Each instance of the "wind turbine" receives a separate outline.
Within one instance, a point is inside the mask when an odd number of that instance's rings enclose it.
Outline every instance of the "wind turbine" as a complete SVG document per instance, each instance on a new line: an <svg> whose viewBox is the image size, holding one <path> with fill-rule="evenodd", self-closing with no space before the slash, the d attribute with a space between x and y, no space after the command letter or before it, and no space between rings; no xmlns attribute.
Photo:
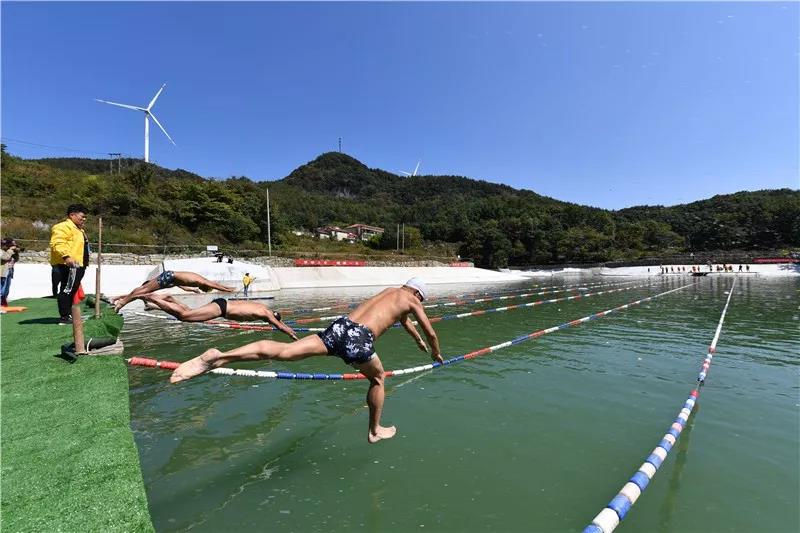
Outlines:
<svg viewBox="0 0 800 533"><path fill-rule="evenodd" d="M145 127L144 128L144 161L149 163L149 120L152 119L158 126L173 145L175 145L175 143L157 119L151 110L160 94L165 89L166 84L163 84L146 108L118 103L99 99L95 99L96 101L125 108L144 112Z"/></svg>
<svg viewBox="0 0 800 533"><path fill-rule="evenodd" d="M403 174L404 174L409 177L416 176L421 163L421 160L419 160L413 172L411 173L403 171L400 172Z"/></svg>

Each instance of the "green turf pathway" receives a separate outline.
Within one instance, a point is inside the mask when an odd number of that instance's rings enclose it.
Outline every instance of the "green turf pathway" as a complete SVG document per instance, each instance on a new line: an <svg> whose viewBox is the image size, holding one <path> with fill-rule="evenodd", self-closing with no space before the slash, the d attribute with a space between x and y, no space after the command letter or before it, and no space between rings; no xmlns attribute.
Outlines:
<svg viewBox="0 0 800 533"><path fill-rule="evenodd" d="M72 342L72 327L57 325L56 301L50 299L14 300L13 305L28 306L27 312L2 314L0 320L2 425L0 429L2 466L0 528L5 531L153 531L138 456L130 426L127 368L121 356L84 356L72 365L54 356L63 344ZM116 337L122 325L122 318L105 307L102 319L85 321L85 337ZM93 314L83 309L84 316Z"/></svg>

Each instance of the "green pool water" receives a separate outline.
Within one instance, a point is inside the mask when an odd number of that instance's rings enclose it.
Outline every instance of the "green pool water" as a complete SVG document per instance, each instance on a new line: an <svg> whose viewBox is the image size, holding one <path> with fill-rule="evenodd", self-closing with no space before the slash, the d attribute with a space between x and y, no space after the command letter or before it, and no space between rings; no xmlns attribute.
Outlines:
<svg viewBox="0 0 800 533"><path fill-rule="evenodd" d="M397 438L368 446L364 382L271 381L239 377L204 376L181 385L170 385L165 372L144 368L130 368L131 416L153 522L158 531L581 531L627 481L662 438L692 390L734 277L643 280L644 287L572 301L436 323L445 356L459 355L697 281L693 286L615 314L439 370L388 379L384 423L398 425ZM800 530L800 355L800 279L739 278L706 383L687 427L650 484L617 532L792 532ZM232 332L129 315L123 333L127 354L183 361L212 346L227 349L273 334ZM407 368L431 361L402 330L391 330L378 341L378 351L387 369ZM355 289L344 291L296 291L278 295L269 305L284 309L357 301L375 290ZM293 364L249 363L240 368L339 373L350 369L334 358L321 357ZM537 282L567 286L628 280L575 276ZM544 298L540 296L500 303L490 302L455 309L483 309ZM433 296L465 292L465 286L437 287ZM518 289L534 282L490 289Z"/></svg>

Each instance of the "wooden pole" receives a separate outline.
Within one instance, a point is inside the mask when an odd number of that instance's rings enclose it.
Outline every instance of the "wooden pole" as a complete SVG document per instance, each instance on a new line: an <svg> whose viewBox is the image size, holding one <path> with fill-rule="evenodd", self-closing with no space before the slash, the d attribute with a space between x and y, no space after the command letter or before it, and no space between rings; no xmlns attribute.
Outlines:
<svg viewBox="0 0 800 533"><path fill-rule="evenodd" d="M271 257L271 232L270 209L269 190L268 187L266 192L267 200L267 214L268 236L268 243L269 257Z"/></svg>
<svg viewBox="0 0 800 533"><path fill-rule="evenodd" d="M100 318L100 306L101 284L102 247L102 217L99 217L98 222L98 249L97 256L96 279L95 304L95 318Z"/></svg>
<svg viewBox="0 0 800 533"><path fill-rule="evenodd" d="M75 345L75 354L85 353L85 342L80 311L80 304L72 305L71 311L72 317L73 334Z"/></svg>

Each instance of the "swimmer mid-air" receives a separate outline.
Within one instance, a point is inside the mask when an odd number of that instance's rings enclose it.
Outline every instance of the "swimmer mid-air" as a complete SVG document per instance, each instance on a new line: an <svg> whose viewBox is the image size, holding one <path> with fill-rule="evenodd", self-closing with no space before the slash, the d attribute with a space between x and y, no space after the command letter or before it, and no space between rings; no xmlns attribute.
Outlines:
<svg viewBox="0 0 800 533"><path fill-rule="evenodd" d="M225 292L232 292L236 289L209 280L198 274L191 272L166 270L156 277L148 280L128 294L120 297L114 300L114 308L117 312L131 301L144 295L152 293L158 290L177 286L188 291L192 291L194 287L204 292L208 292L215 289Z"/></svg>
<svg viewBox="0 0 800 533"><path fill-rule="evenodd" d="M374 341L395 323L399 322L414 340L421 351L427 352L428 348L413 324L409 315L415 315L431 346L431 356L434 361L443 362L437 336L421 304L426 294L426 287L420 279L412 278L399 288L388 288L362 303L348 317L341 317L332 323L324 332L290 343L262 340L225 352L213 348L179 366L171 375L171 382L175 383L192 378L231 362L267 359L286 361L295 361L318 355L334 355L358 369L370 382L367 398L370 413L368 439L370 443L393 437L396 432L395 426L383 427L380 423L385 394L384 387L385 372L380 359L374 349Z"/></svg>
<svg viewBox="0 0 800 533"><path fill-rule="evenodd" d="M252 321L261 320L269 323L295 340L299 340L292 328L283 323L279 312L271 310L261 303L245 301L230 301L223 298L218 298L205 305L193 309L168 295L164 296L150 293L139 297L144 302L155 306L184 322L203 322L218 318L224 318L237 321Z"/></svg>

